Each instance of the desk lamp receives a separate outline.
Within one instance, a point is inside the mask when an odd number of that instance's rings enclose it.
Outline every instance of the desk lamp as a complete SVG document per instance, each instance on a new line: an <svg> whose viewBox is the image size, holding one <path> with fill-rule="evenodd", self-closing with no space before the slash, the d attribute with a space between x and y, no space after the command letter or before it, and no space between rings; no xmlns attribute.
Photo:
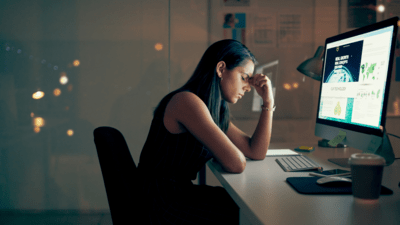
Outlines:
<svg viewBox="0 0 400 225"><path fill-rule="evenodd" d="M315 80L320 81L322 80L322 70L323 62L324 48L323 46L319 46L313 58L308 59L302 63L297 67L297 70L303 74ZM335 146L331 146L327 143L331 140L323 139L318 141L318 146L323 147L343 148L347 146L340 143Z"/></svg>
<svg viewBox="0 0 400 225"><path fill-rule="evenodd" d="M308 59L299 65L297 68L298 71L311 78L318 81L321 81L322 77L322 70L323 60L324 48L323 46L319 46L313 58Z"/></svg>

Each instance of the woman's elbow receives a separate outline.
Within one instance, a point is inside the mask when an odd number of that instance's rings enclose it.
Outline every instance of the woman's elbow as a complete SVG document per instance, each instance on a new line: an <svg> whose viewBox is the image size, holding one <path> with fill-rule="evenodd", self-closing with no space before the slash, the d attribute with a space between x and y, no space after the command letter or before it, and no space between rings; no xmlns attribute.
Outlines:
<svg viewBox="0 0 400 225"><path fill-rule="evenodd" d="M251 158L253 160L264 160L265 158L265 156L259 156Z"/></svg>
<svg viewBox="0 0 400 225"><path fill-rule="evenodd" d="M240 174L241 173L245 170L246 165L246 161L243 161L245 162L234 164L236 165L232 165L228 168L226 168L227 172Z"/></svg>
<svg viewBox="0 0 400 225"><path fill-rule="evenodd" d="M247 157L250 158L252 160L264 160L266 156L265 154L254 154Z"/></svg>

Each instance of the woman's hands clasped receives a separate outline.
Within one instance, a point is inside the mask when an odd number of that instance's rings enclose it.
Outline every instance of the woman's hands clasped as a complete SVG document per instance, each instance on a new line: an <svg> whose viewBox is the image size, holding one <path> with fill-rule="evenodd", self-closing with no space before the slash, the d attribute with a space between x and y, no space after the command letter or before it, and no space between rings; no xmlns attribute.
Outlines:
<svg viewBox="0 0 400 225"><path fill-rule="evenodd" d="M270 80L266 75L262 74L254 74L249 80L249 84L254 87L258 94L262 97L264 105L268 107L273 107L274 105L273 93L271 81Z"/></svg>

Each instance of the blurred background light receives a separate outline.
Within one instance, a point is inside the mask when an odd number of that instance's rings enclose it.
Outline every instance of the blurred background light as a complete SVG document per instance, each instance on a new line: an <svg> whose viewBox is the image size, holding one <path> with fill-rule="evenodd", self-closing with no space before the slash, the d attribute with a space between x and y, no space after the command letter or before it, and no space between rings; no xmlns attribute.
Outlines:
<svg viewBox="0 0 400 225"><path fill-rule="evenodd" d="M394 112L396 116L400 115L400 98L396 97L396 101L393 102L393 104Z"/></svg>
<svg viewBox="0 0 400 225"><path fill-rule="evenodd" d="M72 129L68 129L70 130L67 130L67 135L69 136L73 136L74 132Z"/></svg>
<svg viewBox="0 0 400 225"><path fill-rule="evenodd" d="M284 89L289 90L291 90L291 85L287 83L284 83L283 85Z"/></svg>
<svg viewBox="0 0 400 225"><path fill-rule="evenodd" d="M297 89L299 86L300 85L296 82L294 83L293 83L292 87L293 85L293 88Z"/></svg>
<svg viewBox="0 0 400 225"><path fill-rule="evenodd" d="M56 96L59 96L61 94L61 90L58 88L56 88L56 90L55 88L53 92L54 96L58 97Z"/></svg>
<svg viewBox="0 0 400 225"><path fill-rule="evenodd" d="M41 129L39 128L41 127L34 127L34 131L35 133L39 133Z"/></svg>
<svg viewBox="0 0 400 225"><path fill-rule="evenodd" d="M68 83L68 79L67 76L63 75L61 76L59 82L60 80L60 84L64 85Z"/></svg>
<svg viewBox="0 0 400 225"><path fill-rule="evenodd" d="M40 99L44 96L44 92L40 91L36 91L38 92L33 93L32 98L35 99Z"/></svg>
<svg viewBox="0 0 400 225"><path fill-rule="evenodd" d="M383 6L382 4L377 7L378 12L382 12L381 13L385 11L385 9L384 4Z"/></svg>
<svg viewBox="0 0 400 225"><path fill-rule="evenodd" d="M155 46L155 50L160 51L163 49L163 45L160 43L156 43Z"/></svg>
<svg viewBox="0 0 400 225"><path fill-rule="evenodd" d="M73 66L78 67L80 65L80 61L78 60L74 60L73 62Z"/></svg>
<svg viewBox="0 0 400 225"><path fill-rule="evenodd" d="M36 127L43 127L45 124L45 120L41 117L35 117L33 120L33 125Z"/></svg>

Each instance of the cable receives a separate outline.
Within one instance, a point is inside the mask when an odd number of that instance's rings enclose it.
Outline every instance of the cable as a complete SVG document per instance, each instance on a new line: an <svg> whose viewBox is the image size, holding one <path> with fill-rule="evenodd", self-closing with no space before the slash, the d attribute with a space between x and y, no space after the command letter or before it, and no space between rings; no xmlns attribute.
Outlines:
<svg viewBox="0 0 400 225"><path fill-rule="evenodd" d="M390 135L400 139L400 137L396 135L388 133L385 134Z"/></svg>

